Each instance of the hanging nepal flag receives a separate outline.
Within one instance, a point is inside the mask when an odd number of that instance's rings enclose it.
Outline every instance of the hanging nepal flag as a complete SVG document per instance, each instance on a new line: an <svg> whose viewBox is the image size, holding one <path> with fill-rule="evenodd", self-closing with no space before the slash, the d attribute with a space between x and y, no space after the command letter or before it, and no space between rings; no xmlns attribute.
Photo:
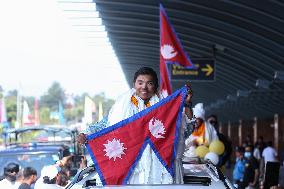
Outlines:
<svg viewBox="0 0 284 189"><path fill-rule="evenodd" d="M160 70L161 88L161 92L163 96L171 95L172 91L170 80L170 76L168 71L167 64L175 64L186 67L187 68L194 68L194 66L191 61L187 53L184 51L182 46L173 28L170 23L162 4L160 4Z"/></svg>
<svg viewBox="0 0 284 189"><path fill-rule="evenodd" d="M103 185L123 185L127 183L143 153L143 152L148 143L157 156L159 160L169 173L174 177L174 163L179 136L178 132L181 124L182 112L187 91L187 87L183 87L171 95L146 109L112 126L106 128L96 133L87 136L88 143L87 147Z"/></svg>

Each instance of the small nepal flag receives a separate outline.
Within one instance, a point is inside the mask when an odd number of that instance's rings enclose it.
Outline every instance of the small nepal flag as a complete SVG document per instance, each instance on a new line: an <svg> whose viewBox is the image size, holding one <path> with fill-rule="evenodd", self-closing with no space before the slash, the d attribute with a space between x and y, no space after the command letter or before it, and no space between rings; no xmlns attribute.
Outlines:
<svg viewBox="0 0 284 189"><path fill-rule="evenodd" d="M163 96L171 95L172 91L169 73L167 68L167 64L175 64L186 67L187 68L194 68L194 66L191 61L187 53L184 51L182 46L175 32L173 27L171 25L164 9L162 5L160 3L160 69L161 87L161 91Z"/></svg>
<svg viewBox="0 0 284 189"><path fill-rule="evenodd" d="M103 185L123 185L127 183L141 157L144 150L148 143L153 150L161 163L174 178L174 160L175 160L179 134L179 129L181 124L182 112L185 98L187 94L187 88L183 87L171 95L146 109L112 126L106 128L96 133L87 136L88 143L87 147Z"/></svg>

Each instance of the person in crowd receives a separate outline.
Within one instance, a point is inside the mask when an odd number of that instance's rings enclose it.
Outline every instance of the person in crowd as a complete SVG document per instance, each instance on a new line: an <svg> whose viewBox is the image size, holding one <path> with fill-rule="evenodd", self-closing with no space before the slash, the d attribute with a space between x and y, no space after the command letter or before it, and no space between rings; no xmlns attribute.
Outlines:
<svg viewBox="0 0 284 189"><path fill-rule="evenodd" d="M273 145L272 141L268 141L267 143L267 147L263 150L261 157L260 166L260 178L261 180L264 179L265 167L267 162L274 162L278 161L278 155L275 149L274 147L273 149Z"/></svg>
<svg viewBox="0 0 284 189"><path fill-rule="evenodd" d="M258 188L259 171L259 167L257 159L253 156L253 147L251 146L247 146L245 149L244 158L245 156L246 161L244 174L243 179L239 186L240 189L246 189L244 188L253 189Z"/></svg>
<svg viewBox="0 0 284 189"><path fill-rule="evenodd" d="M265 147L266 149L266 145L264 141L263 136L259 136L257 139L256 144L255 142L255 146L258 146L260 152L260 156L261 155L264 149Z"/></svg>
<svg viewBox="0 0 284 189"><path fill-rule="evenodd" d="M253 144L252 140L251 135L247 135L244 142L243 141L243 145L242 145L244 148L248 146L252 146Z"/></svg>
<svg viewBox="0 0 284 189"><path fill-rule="evenodd" d="M21 184L18 189L31 189L31 185L35 183L37 179L37 172L34 168L30 167L27 167L23 169L23 180Z"/></svg>
<svg viewBox="0 0 284 189"><path fill-rule="evenodd" d="M236 160L235 165L233 171L233 179L234 185L235 183L238 187L243 180L245 168L246 160L244 157L244 148L242 147L237 147L236 150L235 154L236 156Z"/></svg>
<svg viewBox="0 0 284 189"><path fill-rule="evenodd" d="M69 177L65 174L67 173L61 170L58 174L56 178L56 184L60 186L65 187L68 183L70 177Z"/></svg>
<svg viewBox="0 0 284 189"><path fill-rule="evenodd" d="M165 97L161 94L158 89L159 87L157 74L152 68L146 67L141 67L134 75L133 84L133 88L129 91L120 96L112 107L109 113L107 122L106 127L113 125L123 120L128 118L137 113L155 104ZM163 165L159 161L151 147L148 144L145 149L132 174L129 179L128 184L169 184L174 182L172 177ZM191 98L193 94L189 93L185 100L186 107L185 108L185 115L184 117L187 123L192 117L191 106ZM87 142L85 134L81 133L78 137L78 142L83 143ZM92 133L92 127L89 127L89 131L88 134Z"/></svg>
<svg viewBox="0 0 284 189"><path fill-rule="evenodd" d="M195 127L191 135L185 140L186 148L188 148L191 146L201 145L203 144L208 146L212 141L217 140L219 139L217 135L217 133L215 129L210 123L205 120L205 111L203 107L203 103L197 103L193 109L193 113L196 119L195 126Z"/></svg>
<svg viewBox="0 0 284 189"><path fill-rule="evenodd" d="M44 166L41 171L41 175L39 179L37 180L35 184L34 189L59 189L62 187L58 185L57 186L56 182L60 169L61 168L56 165L47 165L49 166Z"/></svg>
<svg viewBox="0 0 284 189"><path fill-rule="evenodd" d="M219 167L225 166L226 162L230 163L230 157L232 153L232 142L223 134L218 131L218 120L216 115L210 115L207 120L215 129L217 133L217 135L220 141L224 144L225 148L224 153L220 156L218 164Z"/></svg>
<svg viewBox="0 0 284 189"><path fill-rule="evenodd" d="M272 141L268 141L267 143L267 147L263 150L262 154L262 158L264 159L265 164L269 161L274 162L278 161L278 155L275 149L274 147L273 149L273 145Z"/></svg>
<svg viewBox="0 0 284 189"><path fill-rule="evenodd" d="M254 159L255 157L260 164L261 157L260 146L257 142L254 147L253 153Z"/></svg>
<svg viewBox="0 0 284 189"><path fill-rule="evenodd" d="M4 179L0 181L0 188L3 189L1 188L5 189L3 188L12 189L17 189L19 185L16 182L17 175L19 171L19 165L15 163L10 163L5 166L4 169Z"/></svg>

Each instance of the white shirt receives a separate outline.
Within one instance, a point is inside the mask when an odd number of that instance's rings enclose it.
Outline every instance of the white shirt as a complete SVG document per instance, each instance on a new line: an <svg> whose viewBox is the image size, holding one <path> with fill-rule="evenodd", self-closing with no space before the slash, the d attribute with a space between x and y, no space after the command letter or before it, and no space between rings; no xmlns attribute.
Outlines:
<svg viewBox="0 0 284 189"><path fill-rule="evenodd" d="M276 150L272 147L269 146L265 148L262 153L262 155L263 159L264 157L265 163L269 161L272 162L276 162L277 160L277 154Z"/></svg>
<svg viewBox="0 0 284 189"><path fill-rule="evenodd" d="M10 181L6 179L2 179L4 180L0 181L0 188L3 189L18 189L19 185L14 182L10 182Z"/></svg>
<svg viewBox="0 0 284 189"><path fill-rule="evenodd" d="M43 179L41 176L36 182L34 186L34 189L60 189L64 188L56 184L49 184L43 183Z"/></svg>
<svg viewBox="0 0 284 189"><path fill-rule="evenodd" d="M254 157L258 160L260 160L261 156L260 157L260 152L258 148L255 148L253 154Z"/></svg>

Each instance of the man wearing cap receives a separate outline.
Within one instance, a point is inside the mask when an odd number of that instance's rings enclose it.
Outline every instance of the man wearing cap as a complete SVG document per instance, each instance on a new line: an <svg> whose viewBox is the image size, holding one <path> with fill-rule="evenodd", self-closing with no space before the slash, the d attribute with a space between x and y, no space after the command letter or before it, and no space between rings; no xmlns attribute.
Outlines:
<svg viewBox="0 0 284 189"><path fill-rule="evenodd" d="M189 137L185 142L187 148L191 147L189 146L202 145L207 145L207 146L213 141L218 139L217 133L213 126L208 122L206 121L205 116L205 111L203 107L203 103L197 103L193 109L193 113L195 118L196 118L195 126L192 133Z"/></svg>
<svg viewBox="0 0 284 189"><path fill-rule="evenodd" d="M58 174L60 170L60 167L56 165L47 165L49 166L44 166L41 171L41 175L39 179L37 180L35 184L34 189L60 189L61 187L56 184L56 179Z"/></svg>
<svg viewBox="0 0 284 189"><path fill-rule="evenodd" d="M19 184L16 184L16 178L19 171L19 165L15 163L10 163L5 166L4 169L4 179L0 181L0 188L7 189L5 188L14 189L18 189Z"/></svg>

